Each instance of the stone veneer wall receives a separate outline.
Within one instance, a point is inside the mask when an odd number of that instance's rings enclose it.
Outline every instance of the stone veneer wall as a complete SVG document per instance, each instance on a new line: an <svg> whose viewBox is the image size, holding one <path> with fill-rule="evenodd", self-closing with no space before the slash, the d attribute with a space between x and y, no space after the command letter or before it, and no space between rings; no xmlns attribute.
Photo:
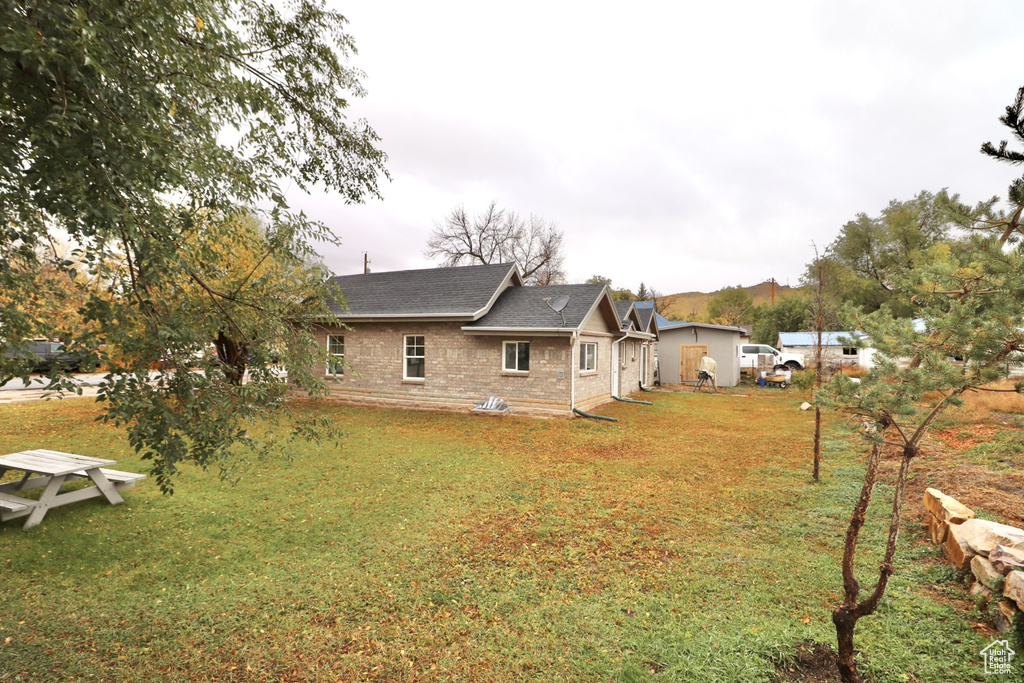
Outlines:
<svg viewBox="0 0 1024 683"><path fill-rule="evenodd" d="M489 396L499 396L507 401L513 412L542 415L570 415L570 369L578 371L578 358L570 362L570 341L568 337L491 336L465 334L461 322L353 323L351 329L326 328L317 335L319 344L326 349L326 334L344 335L346 360L350 364L342 378L328 380L331 397L355 403L468 411L478 401ZM425 377L423 381L403 380L405 334L425 336ZM510 373L502 370L503 341L530 341L530 369L528 373ZM604 401L608 400L609 386L607 359L600 361L607 349L599 349L598 376L604 371ZM594 397L600 392L588 384L585 396ZM326 374L326 362L318 370Z"/></svg>

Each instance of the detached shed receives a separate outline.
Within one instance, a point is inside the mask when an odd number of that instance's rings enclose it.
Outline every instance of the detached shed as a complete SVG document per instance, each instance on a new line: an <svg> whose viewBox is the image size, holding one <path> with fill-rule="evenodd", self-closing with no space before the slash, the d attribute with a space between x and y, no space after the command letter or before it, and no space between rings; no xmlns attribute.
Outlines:
<svg viewBox="0 0 1024 683"><path fill-rule="evenodd" d="M686 322L667 322L659 326L658 359L661 383L672 384L697 381L697 370L702 356L710 356L717 364L717 384L721 387L737 386L740 378L740 367L738 351L742 329L738 327Z"/></svg>

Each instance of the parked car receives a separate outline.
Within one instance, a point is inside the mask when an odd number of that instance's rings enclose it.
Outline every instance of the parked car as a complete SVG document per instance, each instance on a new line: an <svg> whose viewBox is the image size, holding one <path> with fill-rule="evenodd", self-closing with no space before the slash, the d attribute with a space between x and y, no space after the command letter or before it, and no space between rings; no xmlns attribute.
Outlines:
<svg viewBox="0 0 1024 683"><path fill-rule="evenodd" d="M87 354L80 352L67 352L62 342L56 342L45 340L35 340L26 342L22 348L6 347L4 353L6 358L22 358L27 359L32 363L31 372L49 372L55 365L65 371L75 372L94 369L95 365L90 362Z"/></svg>
<svg viewBox="0 0 1024 683"><path fill-rule="evenodd" d="M758 368L758 355L769 355L774 357L773 369L787 369L792 371L804 369L805 363L803 354L783 353L770 346L746 344L740 346L740 368Z"/></svg>

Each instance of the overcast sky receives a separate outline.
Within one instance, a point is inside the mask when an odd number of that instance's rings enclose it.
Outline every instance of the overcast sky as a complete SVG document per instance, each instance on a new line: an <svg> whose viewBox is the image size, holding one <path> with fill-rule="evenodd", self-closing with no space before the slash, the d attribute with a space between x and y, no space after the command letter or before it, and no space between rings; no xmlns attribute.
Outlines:
<svg viewBox="0 0 1024 683"><path fill-rule="evenodd" d="M360 272L365 251L375 272L432 266L422 253L434 223L459 204L476 213L494 199L502 206L554 221L565 234L566 268L570 283L599 273L635 291L641 281L665 294L753 284L770 279L796 284L816 245L826 247L857 212L875 214L890 201L946 187L972 202L1004 192L1015 171L979 154L980 143L1008 137L997 120L1024 81L1024 2L730 2L584 3L396 2L361 0L337 4L360 50L351 63L365 72L366 98L352 102L352 116L366 118L381 137L392 181L381 183L383 199L349 207L333 195L288 193L293 206L328 224L342 240L342 247L323 250L326 263L337 274Z"/></svg>

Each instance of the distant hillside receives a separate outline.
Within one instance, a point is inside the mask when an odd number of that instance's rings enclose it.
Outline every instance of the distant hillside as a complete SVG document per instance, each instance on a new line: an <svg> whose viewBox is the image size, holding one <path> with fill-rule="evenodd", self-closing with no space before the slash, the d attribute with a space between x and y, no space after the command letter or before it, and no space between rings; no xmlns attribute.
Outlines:
<svg viewBox="0 0 1024 683"><path fill-rule="evenodd" d="M718 292L711 293L691 292L666 295L659 298L659 302L663 307L662 315L671 320L695 320L703 317L710 301ZM752 298L756 306L771 302L771 283L765 282L744 288ZM780 298L799 292L802 288L783 285L776 283L774 287L776 301Z"/></svg>

